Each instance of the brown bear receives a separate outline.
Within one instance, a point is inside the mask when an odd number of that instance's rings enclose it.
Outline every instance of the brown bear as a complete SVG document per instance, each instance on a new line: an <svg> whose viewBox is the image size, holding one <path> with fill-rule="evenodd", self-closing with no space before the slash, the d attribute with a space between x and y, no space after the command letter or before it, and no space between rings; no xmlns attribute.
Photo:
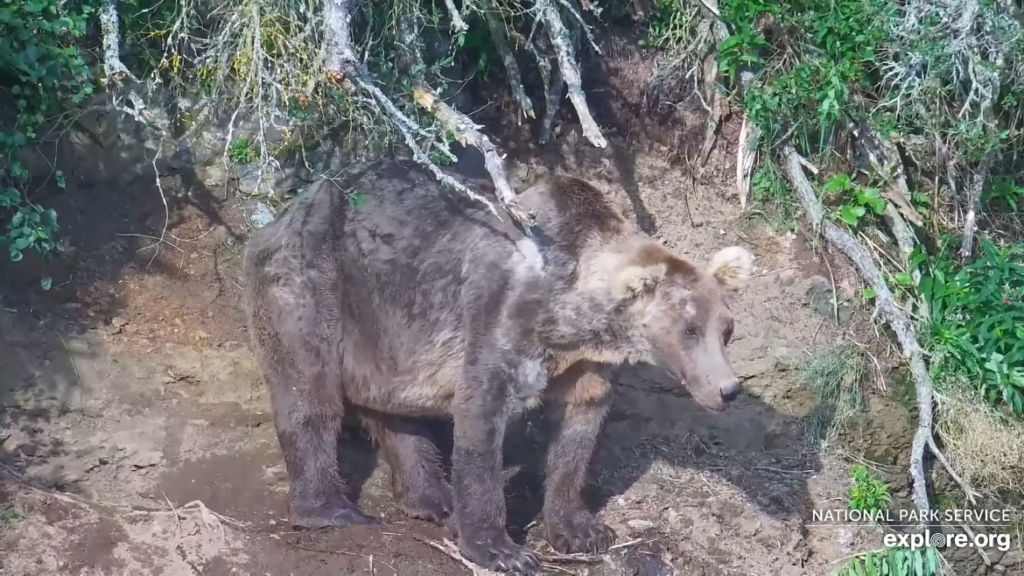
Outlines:
<svg viewBox="0 0 1024 576"><path fill-rule="evenodd" d="M543 403L561 424L548 456L543 520L550 543L561 552L603 552L616 535L587 510L580 493L610 399L610 384L595 371L597 363L647 362L663 368L707 408L719 412L741 392L725 351L734 327L726 297L749 279L753 257L742 247L721 249L703 269L640 234L601 191L580 178L552 177L522 192L520 202L537 217L530 234L462 195L449 194L429 173L407 160L388 160L364 166L344 177L315 183L272 223L257 231L246 245L243 271L253 350L271 396L275 424L290 481L289 520L297 527L314 528L376 522L351 503L338 470L336 449L345 406L356 409L391 467L395 496L410 515L449 524L465 557L490 569L534 573L539 567L537 556L508 538L503 490L502 445L508 420ZM448 416L454 421L451 484L446 483L437 449L420 421L421 417ZM356 193L366 200L359 206L349 200Z"/></svg>

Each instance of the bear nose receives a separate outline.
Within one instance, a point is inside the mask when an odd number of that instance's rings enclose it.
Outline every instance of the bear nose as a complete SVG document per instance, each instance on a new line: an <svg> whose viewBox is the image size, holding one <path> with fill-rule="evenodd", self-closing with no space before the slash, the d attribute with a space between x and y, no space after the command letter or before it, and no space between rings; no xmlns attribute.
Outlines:
<svg viewBox="0 0 1024 576"><path fill-rule="evenodd" d="M720 387L720 396L724 402L732 402L738 397L741 391L740 383L738 379L735 379Z"/></svg>

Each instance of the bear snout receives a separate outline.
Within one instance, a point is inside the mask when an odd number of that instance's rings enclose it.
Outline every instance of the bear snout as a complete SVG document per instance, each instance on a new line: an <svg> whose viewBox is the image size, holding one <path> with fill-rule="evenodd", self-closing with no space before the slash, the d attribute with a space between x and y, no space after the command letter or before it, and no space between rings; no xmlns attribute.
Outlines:
<svg viewBox="0 0 1024 576"><path fill-rule="evenodd" d="M741 387L739 379L733 379L719 387L720 397L724 403L729 403L735 400L741 394Z"/></svg>

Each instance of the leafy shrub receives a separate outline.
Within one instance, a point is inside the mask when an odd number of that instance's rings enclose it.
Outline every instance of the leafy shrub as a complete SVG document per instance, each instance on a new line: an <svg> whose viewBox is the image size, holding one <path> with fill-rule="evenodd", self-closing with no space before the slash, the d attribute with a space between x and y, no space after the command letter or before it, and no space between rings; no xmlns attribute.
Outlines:
<svg viewBox="0 0 1024 576"><path fill-rule="evenodd" d="M26 191L29 175L18 159L20 152L37 138L37 133L48 118L82 102L92 91L92 73L77 42L86 34L88 20L98 7L98 2L84 0L67 2L60 0L28 0L0 3L0 97L7 101L16 115L12 127L0 132L0 181L0 219L6 220L5 232L0 235L0 247L6 247L12 261L21 260L27 250L34 249L47 259L61 248L54 238L58 229L56 214L32 202ZM63 176L56 172L57 184L63 187ZM49 288L48 280L43 280L43 288Z"/></svg>
<svg viewBox="0 0 1024 576"><path fill-rule="evenodd" d="M961 267L949 257L948 238L938 255L929 259L921 253L915 255L914 261L922 271L920 290L928 308L929 345L938 352L931 366L937 380L964 380L971 383L994 405L1003 403L1018 415L1024 415L1024 244L1001 248L986 240L981 241L979 257L973 262Z"/></svg>
<svg viewBox="0 0 1024 576"><path fill-rule="evenodd" d="M849 497L849 509L858 510L871 513L875 513L886 509L891 502L891 497L889 493L889 485L879 477L869 472L866 466L857 464L852 470L852 476Z"/></svg>
<svg viewBox="0 0 1024 576"><path fill-rule="evenodd" d="M853 559L848 566L839 572L839 576L937 576L940 572L940 558L935 548L930 546L922 550L911 550L907 548L890 548L884 553L870 553Z"/></svg>

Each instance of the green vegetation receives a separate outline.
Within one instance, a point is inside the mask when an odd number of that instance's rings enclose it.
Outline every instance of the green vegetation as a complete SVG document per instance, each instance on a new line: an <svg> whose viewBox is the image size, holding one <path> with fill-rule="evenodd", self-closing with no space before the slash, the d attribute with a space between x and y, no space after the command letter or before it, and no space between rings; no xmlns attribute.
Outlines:
<svg viewBox="0 0 1024 576"><path fill-rule="evenodd" d="M88 23L98 7L98 2L83 1L31 0L0 4L0 81L14 117L0 128L0 157L7 161L0 163L0 217L5 225L0 236L0 249L6 249L12 262L22 260L26 251L37 250L43 257L51 258L62 249L55 237L59 229L56 213L33 201L28 184L30 175L21 162L21 153L38 139L46 121L56 115L65 114L93 92L92 75L83 52L77 43L86 34ZM64 179L60 170L53 174L57 186L64 188ZM43 289L49 288L50 280L42 279Z"/></svg>
<svg viewBox="0 0 1024 576"><path fill-rule="evenodd" d="M816 354L812 360L802 366L800 373L800 381L817 395L817 402L811 414L809 428L811 439L817 442L833 440L840 433L862 412L865 403L862 387L868 373L868 366L862 351L854 345L848 343L840 345L820 354Z"/></svg>
<svg viewBox="0 0 1024 576"><path fill-rule="evenodd" d="M848 566L837 572L837 576L936 576L940 573L940 556L934 547L929 546L923 549L912 550L908 548L891 548L883 552L872 552L857 557L851 560Z"/></svg>
<svg viewBox="0 0 1024 576"><path fill-rule="evenodd" d="M876 475L871 473L865 465L859 464L853 467L849 497L849 509L875 513L886 510L891 503L891 497L889 493L889 485Z"/></svg>
<svg viewBox="0 0 1024 576"><path fill-rule="evenodd" d="M21 511L11 505L4 504L0 506L0 531L7 530L13 530L23 518Z"/></svg>

